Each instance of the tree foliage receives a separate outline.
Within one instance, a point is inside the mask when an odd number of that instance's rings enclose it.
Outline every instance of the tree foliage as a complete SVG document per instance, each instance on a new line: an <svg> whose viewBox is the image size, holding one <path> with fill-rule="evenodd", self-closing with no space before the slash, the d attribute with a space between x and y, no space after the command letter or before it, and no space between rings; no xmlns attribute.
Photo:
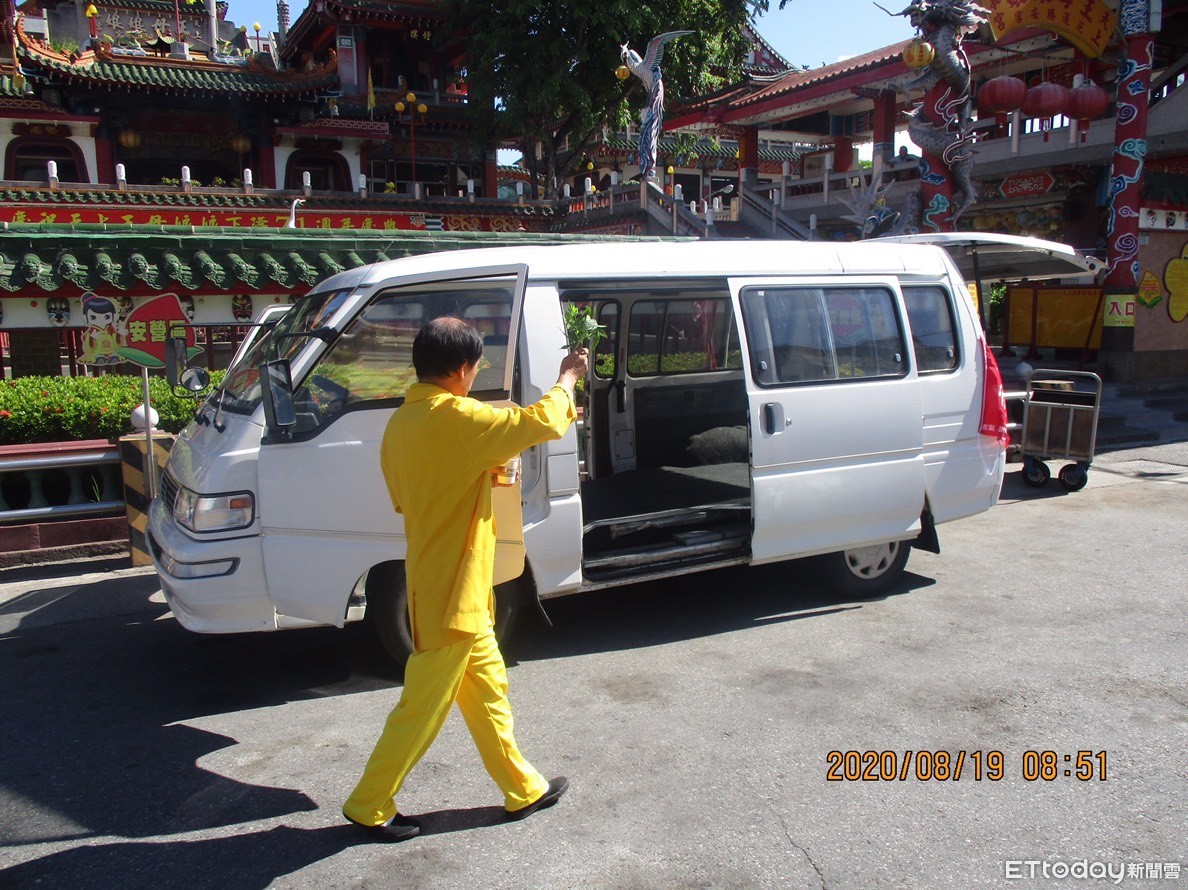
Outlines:
<svg viewBox="0 0 1188 890"><path fill-rule="evenodd" d="M459 23L469 34L468 84L470 105L480 117L480 133L484 138L517 142L532 173L546 184L546 194L555 196L563 179L578 170L590 142L604 125L616 130L637 117L647 97L638 79L619 80L615 75L624 42L643 56L650 38L672 29L696 32L667 44L663 66L666 97L670 103L704 94L740 76L742 62L748 49L741 28L767 6L744 0L661 0L645 3L634 0L454 0ZM540 162L536 160L536 143L542 147Z"/></svg>

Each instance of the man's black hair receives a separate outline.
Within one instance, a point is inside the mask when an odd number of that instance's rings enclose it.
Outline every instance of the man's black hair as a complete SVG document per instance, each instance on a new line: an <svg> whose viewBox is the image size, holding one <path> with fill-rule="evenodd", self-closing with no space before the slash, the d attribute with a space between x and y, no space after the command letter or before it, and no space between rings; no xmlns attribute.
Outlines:
<svg viewBox="0 0 1188 890"><path fill-rule="evenodd" d="M445 377L455 372L465 365L472 365L482 357L483 342L480 334L471 324L457 317L441 316L426 323L418 332L413 342L412 359L419 380Z"/></svg>

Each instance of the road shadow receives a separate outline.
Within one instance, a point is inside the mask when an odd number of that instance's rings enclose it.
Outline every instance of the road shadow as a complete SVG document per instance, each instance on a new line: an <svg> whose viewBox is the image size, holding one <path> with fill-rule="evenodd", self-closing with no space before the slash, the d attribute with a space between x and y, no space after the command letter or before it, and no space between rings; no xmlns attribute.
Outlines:
<svg viewBox="0 0 1188 890"><path fill-rule="evenodd" d="M860 608L866 603L901 595L935 584L934 580L907 572L885 594L866 600L850 600L825 588L810 573L806 561L790 561L757 567L731 567L640 584L546 600L544 606L552 627L529 609L523 619L525 624L503 648L509 662L538 660L662 645L772 624L811 619Z"/></svg>
<svg viewBox="0 0 1188 890"><path fill-rule="evenodd" d="M355 825L340 824L328 827L304 829L286 825L219 838L178 841L134 841L82 845L0 870L0 886L13 889L55 886L119 887L123 890L159 890L164 887L183 886L190 890L252 890L273 886L277 880L352 847L378 843ZM424 836L508 825L505 809L498 806L439 810L418 815ZM386 846L403 851L416 850L413 845Z"/></svg>
<svg viewBox="0 0 1188 890"><path fill-rule="evenodd" d="M0 696L6 712L0 730L0 811L14 815L0 823L0 845L19 845L98 835L149 837L242 823L316 809L316 804L301 791L242 783L201 768L197 763L211 752L237 744L235 739L184 724L205 716L278 705L291 701L390 688L398 671L381 656L366 628L320 629L300 633L200 636L185 631L152 598L157 586L152 575L106 579L75 587L29 591L6 605L7 632L0 636Z"/></svg>
<svg viewBox="0 0 1188 890"><path fill-rule="evenodd" d="M1033 486L1024 481L1023 465L1020 463L1008 465L1000 491L1000 500L1035 500L1065 497L1075 493L1067 490L1058 480L1059 469L1067 462L1052 462L1048 464L1052 476L1044 486Z"/></svg>
<svg viewBox="0 0 1188 890"><path fill-rule="evenodd" d="M185 887L189 890L252 890L272 886L276 880L358 844L368 842L352 825L338 825L319 829L302 829L284 826L222 838L180 841L137 841L84 845L65 850L0 871L0 885L9 888L41 888L53 886L119 887L123 890L157 890L164 887Z"/></svg>

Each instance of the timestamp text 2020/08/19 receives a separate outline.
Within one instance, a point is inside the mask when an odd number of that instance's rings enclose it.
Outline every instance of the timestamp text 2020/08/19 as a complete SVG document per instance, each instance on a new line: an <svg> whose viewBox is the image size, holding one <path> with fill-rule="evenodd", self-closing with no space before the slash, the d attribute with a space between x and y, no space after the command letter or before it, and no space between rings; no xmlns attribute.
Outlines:
<svg viewBox="0 0 1188 890"><path fill-rule="evenodd" d="M958 781L963 780L999 782L1014 774L1029 782L1048 782L1064 779L1086 782L1094 780L1105 781L1107 777L1107 751L1080 750L1066 753L1053 750L1025 750L1014 767L1004 752L997 750L905 750L831 750L826 756L826 780L831 781Z"/></svg>

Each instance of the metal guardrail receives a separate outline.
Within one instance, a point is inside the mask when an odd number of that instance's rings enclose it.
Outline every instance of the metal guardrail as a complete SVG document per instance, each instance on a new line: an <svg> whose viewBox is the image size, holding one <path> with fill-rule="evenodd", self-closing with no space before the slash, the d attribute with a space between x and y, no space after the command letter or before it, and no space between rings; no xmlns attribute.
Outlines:
<svg viewBox="0 0 1188 890"><path fill-rule="evenodd" d="M35 521L43 519L121 513L125 510L119 448L113 446L92 451L25 457L0 458L0 524L6 524Z"/></svg>
<svg viewBox="0 0 1188 890"><path fill-rule="evenodd" d="M758 190L747 187L742 188L742 205L744 210L750 212L752 218L749 222L753 225L761 225L765 229L769 229L772 235L782 234L788 238L796 240L809 240L812 233L798 222L784 215L779 204L773 200L774 193L780 190L779 183L767 188ZM760 193L765 192L766 196Z"/></svg>

